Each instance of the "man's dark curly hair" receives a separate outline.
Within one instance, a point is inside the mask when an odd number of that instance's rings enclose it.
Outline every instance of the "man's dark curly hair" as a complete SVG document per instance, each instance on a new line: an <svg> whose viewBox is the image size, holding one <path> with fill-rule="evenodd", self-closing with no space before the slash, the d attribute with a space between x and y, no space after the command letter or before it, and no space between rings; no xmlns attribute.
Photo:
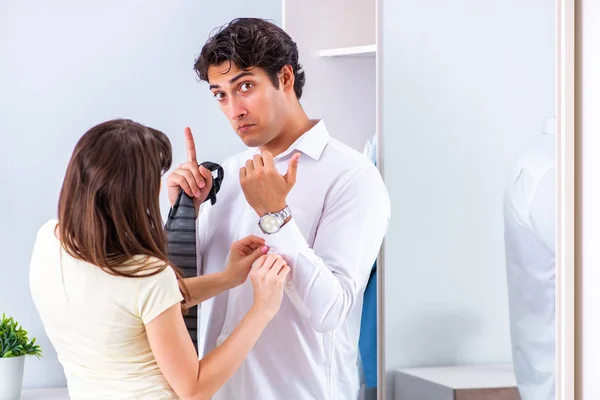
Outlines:
<svg viewBox="0 0 600 400"><path fill-rule="evenodd" d="M194 68L200 79L208 82L208 68L228 61L243 71L257 66L264 69L275 87L279 88L278 74L285 65L290 65L295 76L294 85L294 90L297 98L300 100L305 82L305 74L299 62L297 45L285 31L273 23L257 18L237 18L217 30L206 42L194 64Z"/></svg>

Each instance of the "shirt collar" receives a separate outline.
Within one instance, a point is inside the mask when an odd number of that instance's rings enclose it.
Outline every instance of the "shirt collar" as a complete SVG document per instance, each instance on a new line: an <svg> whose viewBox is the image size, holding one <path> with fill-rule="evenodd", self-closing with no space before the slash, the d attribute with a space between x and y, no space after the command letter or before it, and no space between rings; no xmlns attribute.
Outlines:
<svg viewBox="0 0 600 400"><path fill-rule="evenodd" d="M307 155L315 160L319 160L330 138L327 129L323 120L311 120L315 124L294 142L289 148L274 158L275 160L285 158L296 150L297 150ZM257 154L259 152L258 148L254 150Z"/></svg>

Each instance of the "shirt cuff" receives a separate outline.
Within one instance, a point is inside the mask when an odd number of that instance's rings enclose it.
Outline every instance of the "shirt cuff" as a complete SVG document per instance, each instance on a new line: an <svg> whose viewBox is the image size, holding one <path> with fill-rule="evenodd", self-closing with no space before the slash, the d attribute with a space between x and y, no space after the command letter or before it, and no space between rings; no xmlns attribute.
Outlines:
<svg viewBox="0 0 600 400"><path fill-rule="evenodd" d="M309 318L311 314L298 291L297 286L304 287L310 286L305 282L310 282L316 271L312 268L300 267L300 256L304 250L309 249L309 246L301 232L293 217L278 231L274 234L267 236L266 241L269 251L281 255L292 269L285 283L285 291L291 301L299 312L306 317Z"/></svg>
<svg viewBox="0 0 600 400"><path fill-rule="evenodd" d="M279 254L285 258L288 264L292 265L295 261L298 255L305 249L309 247L296 222L293 216L278 232L266 236L266 244L272 252Z"/></svg>

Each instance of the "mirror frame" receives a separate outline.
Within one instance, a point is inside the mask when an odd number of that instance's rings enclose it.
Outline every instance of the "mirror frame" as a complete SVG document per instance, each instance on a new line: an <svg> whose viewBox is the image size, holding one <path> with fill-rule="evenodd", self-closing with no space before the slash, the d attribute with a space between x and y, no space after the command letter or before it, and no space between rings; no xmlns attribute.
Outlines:
<svg viewBox="0 0 600 400"><path fill-rule="evenodd" d="M556 49L555 53L556 83L557 144L556 149L557 170L556 183L557 190L556 205L557 237L556 276L556 400L573 400L575 396L575 99L575 0L556 0Z"/></svg>
<svg viewBox="0 0 600 400"><path fill-rule="evenodd" d="M575 0L555 0L555 80L556 140L556 186L557 190L556 197L556 279L556 400L575 400L575 142L574 138L575 122L574 90L575 86ZM387 375L385 359L385 304L384 300L385 264L385 238L377 260L378 269L377 280L377 313L378 383L377 396L378 400L385 400L392 397L386 390ZM377 146L376 150L377 166L385 182L383 153L384 139L381 128L382 120L382 90L383 86L382 67L382 26L383 0L376 0L376 130Z"/></svg>

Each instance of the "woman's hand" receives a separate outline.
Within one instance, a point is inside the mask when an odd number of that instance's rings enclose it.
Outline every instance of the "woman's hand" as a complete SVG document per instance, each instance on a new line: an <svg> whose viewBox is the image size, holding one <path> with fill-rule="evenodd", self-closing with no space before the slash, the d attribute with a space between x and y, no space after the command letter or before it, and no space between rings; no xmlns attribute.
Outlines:
<svg viewBox="0 0 600 400"><path fill-rule="evenodd" d="M274 254L262 255L256 262L253 267L250 276L254 289L254 303L253 308L257 311L262 313L271 319L276 315L280 308L283 296L284 284L289 273L290 269L286 262L280 255Z"/></svg>
<svg viewBox="0 0 600 400"><path fill-rule="evenodd" d="M228 283L231 288L238 286L245 282L254 262L269 251L267 246L266 248L264 239L254 236L248 236L238 241L234 242L231 246L228 260L224 275Z"/></svg>

